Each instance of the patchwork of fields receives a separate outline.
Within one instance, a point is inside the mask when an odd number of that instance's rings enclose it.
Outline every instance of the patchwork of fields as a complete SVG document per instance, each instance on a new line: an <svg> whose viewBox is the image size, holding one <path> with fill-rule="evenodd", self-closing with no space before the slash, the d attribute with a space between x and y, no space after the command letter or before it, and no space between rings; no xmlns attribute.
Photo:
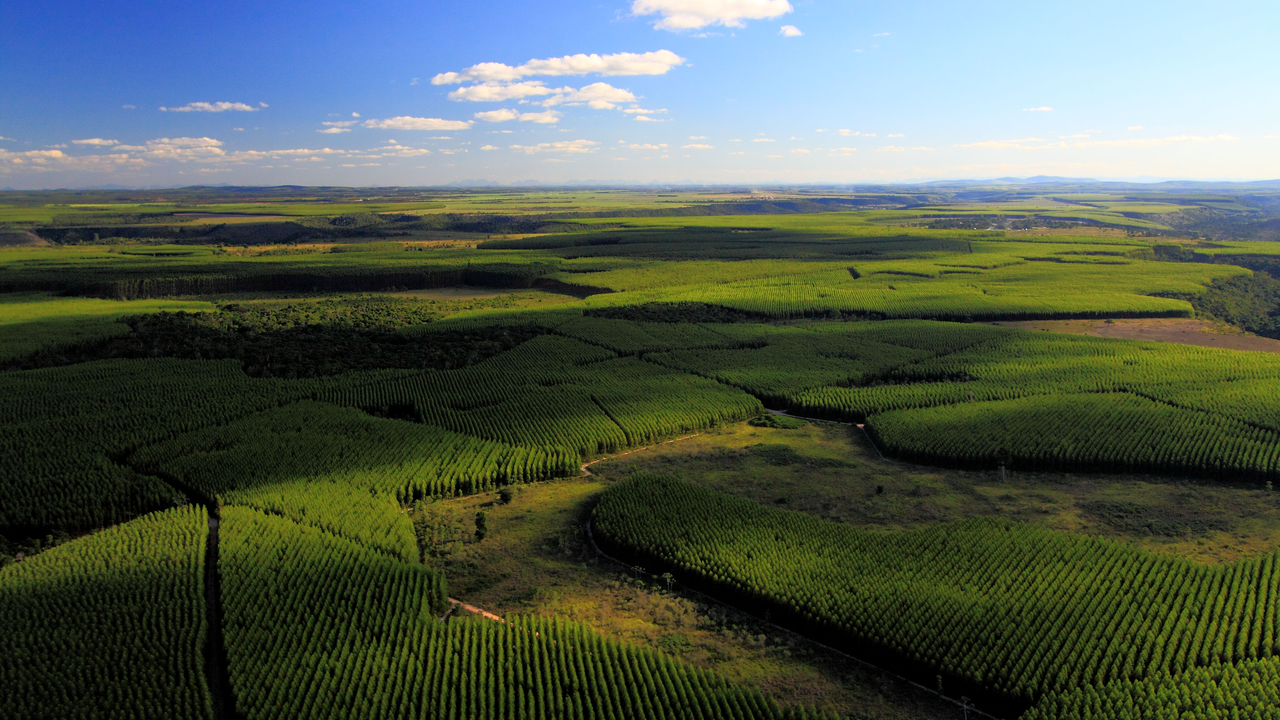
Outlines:
<svg viewBox="0 0 1280 720"><path fill-rule="evenodd" d="M487 233L470 247L433 245L383 233L315 249L299 243L257 254L171 237L0 249L0 687L0 717L205 717L708 718L961 717L970 705L1001 717L1271 717L1280 658L1280 581L1275 546L1253 547L1222 563L1137 541L1125 533L1229 533L1227 520L1125 526L1114 515L1139 512L1112 494L1081 502L1117 530L1106 538L1032 517L965 516L983 488L967 486L954 514L918 511L900 528L874 519L898 487L864 462L795 452L794 446L714 446L741 428L809 428L766 411L839 424L908 476L933 472L1019 475L1022 498L1048 498L1073 478L1149 478L1149 488L1190 487L1264 503L1280 474L1280 354L1006 328L991 322L1197 317L1202 296L1264 277L1231 259L1275 254L1259 243L1190 243L1174 254L1166 245L1174 200L1063 195L1059 198L807 214L719 214L710 198L682 197L676 207L615 197L561 197L578 217L540 218L542 233ZM373 203L212 203L5 207L0 222L78 224L145 215L263 215L318 223L342 215L416 218L513 206L534 217L546 196L419 198ZM698 461L588 474L643 448L674 442L704 442ZM1004 226L1016 222L1086 222L1075 235L1018 235ZM462 616L451 597L498 602L506 621ZM774 486L766 469L796 466L821 477ZM680 475L715 466L715 484ZM830 670L855 657L880 669ZM592 542L634 567L620 567L596 554ZM1276 523L1270 508L1250 522Z"/></svg>

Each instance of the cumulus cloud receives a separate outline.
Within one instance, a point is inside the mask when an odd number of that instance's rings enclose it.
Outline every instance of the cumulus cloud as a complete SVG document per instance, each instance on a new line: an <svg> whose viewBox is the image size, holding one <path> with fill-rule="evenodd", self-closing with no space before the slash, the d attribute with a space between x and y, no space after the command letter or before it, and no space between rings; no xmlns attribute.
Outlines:
<svg viewBox="0 0 1280 720"><path fill-rule="evenodd" d="M686 139L693 140L704 140L708 138L705 136L688 136L688 138Z"/></svg>
<svg viewBox="0 0 1280 720"><path fill-rule="evenodd" d="M551 143L540 143L536 145L510 145L511 149L523 152L526 154L549 153L581 154L595 152L599 143L583 139L568 141L562 141Z"/></svg>
<svg viewBox="0 0 1280 720"><path fill-rule="evenodd" d="M905 134L901 133L898 133L894 134L889 134L885 137L890 138L898 138L905 137Z"/></svg>
<svg viewBox="0 0 1280 720"><path fill-rule="evenodd" d="M4 137L5 136L0 136L0 141L14 141L14 138Z"/></svg>
<svg viewBox="0 0 1280 720"><path fill-rule="evenodd" d="M171 112L221 112L230 111L253 112L260 109L244 103L236 102L193 102L181 107L160 107L160 111ZM267 107L265 103L259 103L263 107Z"/></svg>
<svg viewBox="0 0 1280 720"><path fill-rule="evenodd" d="M110 140L99 138L88 138L90 139L72 140L71 142L76 145L102 147L111 147L119 144L117 140Z"/></svg>
<svg viewBox="0 0 1280 720"><path fill-rule="evenodd" d="M682 149L714 149L714 146L707 144L689 144L682 146Z"/></svg>
<svg viewBox="0 0 1280 720"><path fill-rule="evenodd" d="M1134 125L1132 126L1128 126L1127 130L1134 131L1140 131L1146 129L1141 125Z"/></svg>
<svg viewBox="0 0 1280 720"><path fill-rule="evenodd" d="M551 95L572 88L555 89L546 87L542 81L526 81L510 84L488 83L460 88L449 93L448 97L452 100L459 101L484 102L500 102L515 99L524 99L530 97Z"/></svg>
<svg viewBox="0 0 1280 720"><path fill-rule="evenodd" d="M489 83L502 83L513 82L529 76L562 76L596 74L610 76L662 75L687 61L668 49L644 53L618 53L605 55L591 54L579 54L547 59L532 59L522 65L513 67L502 63L490 62L477 64L458 72L447 72L436 75L431 82L435 85L458 84L470 82Z"/></svg>
<svg viewBox="0 0 1280 720"><path fill-rule="evenodd" d="M639 143L627 144L623 143L625 148L635 150L661 150L668 147L667 143L657 144L647 144Z"/></svg>
<svg viewBox="0 0 1280 720"><path fill-rule="evenodd" d="M1025 108L1021 110L1024 112L1050 112L1054 111L1054 108L1047 106L1041 106L1037 107Z"/></svg>
<svg viewBox="0 0 1280 720"><path fill-rule="evenodd" d="M785 37L799 37L803 35L803 32L799 30L796 26L790 25L785 25L780 28L780 34Z"/></svg>
<svg viewBox="0 0 1280 720"><path fill-rule="evenodd" d="M774 19L794 10L788 0L633 0L632 13L637 16L657 14L662 18L655 24L655 28L675 31L697 29L712 25L719 25L727 27L743 27L746 20Z"/></svg>
<svg viewBox="0 0 1280 720"><path fill-rule="evenodd" d="M480 148L480 150L485 151L494 151L500 149L496 146L487 144Z"/></svg>
<svg viewBox="0 0 1280 720"><path fill-rule="evenodd" d="M876 133L863 133L860 131L852 131L848 129L840 129L837 131L840 136L847 137L876 137Z"/></svg>
<svg viewBox="0 0 1280 720"><path fill-rule="evenodd" d="M776 141L773 139L761 137L762 138L756 138L751 140L751 142L756 143L771 143Z"/></svg>
<svg viewBox="0 0 1280 720"><path fill-rule="evenodd" d="M791 154L810 154L810 150L802 148L796 148L791 150Z"/></svg>
<svg viewBox="0 0 1280 720"><path fill-rule="evenodd" d="M347 128L357 124L358 121L354 120L348 121L325 121L321 124L328 127Z"/></svg>
<svg viewBox="0 0 1280 720"><path fill-rule="evenodd" d="M349 132L351 131L350 128L344 127L328 127L330 128L320 129L316 131L323 134L337 134Z"/></svg>
<svg viewBox="0 0 1280 720"><path fill-rule="evenodd" d="M138 107L137 106L130 104L126 104L122 106L122 109L135 109Z"/></svg>
<svg viewBox="0 0 1280 720"><path fill-rule="evenodd" d="M623 112L629 114L640 114L644 115L651 114L664 114L668 112L666 108L658 109L645 109L637 106L632 107L624 110ZM705 139L703 138L694 138L697 139Z"/></svg>
<svg viewBox="0 0 1280 720"><path fill-rule="evenodd" d="M665 122L665 120L652 117L648 115L636 115L635 118L636 121L647 122Z"/></svg>
<svg viewBox="0 0 1280 720"><path fill-rule="evenodd" d="M380 120L372 119L364 121L363 126L372 129L410 130L425 130L429 131L450 130L461 130L471 128L473 121L463 121L447 120L436 118L423 118L408 116L398 116Z"/></svg>
<svg viewBox="0 0 1280 720"><path fill-rule="evenodd" d="M541 104L546 107L564 104L586 104L593 109L613 109L617 107L617 103L633 102L637 99L633 93L624 89L614 87L604 82L597 82L576 90L569 88L563 88L557 91L555 95L545 100Z"/></svg>
<svg viewBox="0 0 1280 720"><path fill-rule="evenodd" d="M18 152L12 152L0 149L0 175L12 172L37 172L59 170L64 171L109 172L146 165L146 161L126 153L97 154L80 156L67 155L60 150L37 150Z"/></svg>
<svg viewBox="0 0 1280 720"><path fill-rule="evenodd" d="M522 113L513 109L505 108L499 110L480 112L473 116L478 120L489 122L502 122L513 121L532 122L540 124L554 124L560 120L561 114L552 110L534 113Z"/></svg>

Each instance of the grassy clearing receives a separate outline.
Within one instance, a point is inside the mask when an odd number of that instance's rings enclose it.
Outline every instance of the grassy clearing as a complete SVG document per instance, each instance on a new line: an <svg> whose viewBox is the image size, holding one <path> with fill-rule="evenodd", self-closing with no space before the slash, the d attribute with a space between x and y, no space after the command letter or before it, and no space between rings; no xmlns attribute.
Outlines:
<svg viewBox="0 0 1280 720"><path fill-rule="evenodd" d="M596 464L591 469L603 480L617 480L637 471L670 474L722 491L839 522L903 529L979 516L997 516L1070 532L1105 535L1148 549L1206 562L1230 562L1280 545L1280 489L1272 493L1253 485L1235 487L1149 476L1014 472L978 472L930 468L882 459L858 429L826 423L811 423L801 430L780 430L741 424L710 431L677 444L658 446Z"/></svg>
<svg viewBox="0 0 1280 720"><path fill-rule="evenodd" d="M803 703L861 718L888 720L961 718L962 713L887 675L867 669L805 641L722 608L666 592L658 583L636 580L611 563L597 558L585 543L583 527L595 497L606 485L596 477L519 487L510 504L502 504L495 493L431 504L413 514L441 552L437 561L446 571L452 596L501 615L516 614L560 615L586 624L610 638L655 647L696 666L711 669L733 681L754 685L784 704ZM487 536L481 543L473 540L475 512L486 512Z"/></svg>
<svg viewBox="0 0 1280 720"><path fill-rule="evenodd" d="M0 361L22 357L47 348L62 347L95 341L129 332L129 326L116 321L126 316L168 311L196 312L214 309L209 302L178 300L152 300L120 301L85 298L55 297L43 293L0 294Z"/></svg>

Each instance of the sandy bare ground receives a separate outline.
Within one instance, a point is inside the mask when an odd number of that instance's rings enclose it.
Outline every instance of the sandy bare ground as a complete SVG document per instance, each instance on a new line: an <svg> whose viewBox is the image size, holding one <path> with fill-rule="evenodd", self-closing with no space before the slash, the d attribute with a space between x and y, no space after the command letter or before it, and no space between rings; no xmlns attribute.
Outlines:
<svg viewBox="0 0 1280 720"><path fill-rule="evenodd" d="M1172 318L1144 319L1033 321L1008 321L991 323L995 325L1027 330L1165 342L1215 348L1280 353L1280 341L1246 334L1233 327L1196 319Z"/></svg>

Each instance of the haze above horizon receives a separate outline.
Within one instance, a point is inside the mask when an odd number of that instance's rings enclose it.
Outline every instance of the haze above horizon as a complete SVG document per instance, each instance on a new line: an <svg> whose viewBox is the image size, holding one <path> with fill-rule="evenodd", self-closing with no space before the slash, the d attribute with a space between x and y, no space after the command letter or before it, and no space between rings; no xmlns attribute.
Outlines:
<svg viewBox="0 0 1280 720"><path fill-rule="evenodd" d="M878 183L1041 175L1114 179L1264 180L1280 177L1280 106L1272 76L1280 55L1271 37L1280 9L1265 2L1220 2L1211 13L1193 3L997 2L974 6L937 2L878 4L824 0L616 0L538 4L508 2L224 3L51 2L0 7L0 185L21 189L115 185L435 185L461 182L742 183Z"/></svg>

